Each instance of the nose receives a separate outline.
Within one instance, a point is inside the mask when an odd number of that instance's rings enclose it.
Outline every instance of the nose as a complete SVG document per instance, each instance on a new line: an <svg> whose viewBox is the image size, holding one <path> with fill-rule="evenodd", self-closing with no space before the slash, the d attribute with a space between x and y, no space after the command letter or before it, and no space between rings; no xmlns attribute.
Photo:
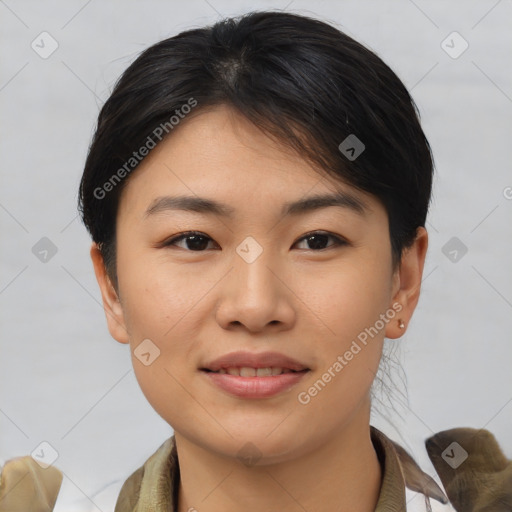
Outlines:
<svg viewBox="0 0 512 512"><path fill-rule="evenodd" d="M272 326L272 330L284 330L292 328L296 315L294 307L294 299L292 277L273 257L270 250L264 250L254 258L254 253L248 259L242 251L234 255L232 268L219 287L219 297L216 315L219 325L228 330L241 329L246 329L252 332L261 332Z"/></svg>

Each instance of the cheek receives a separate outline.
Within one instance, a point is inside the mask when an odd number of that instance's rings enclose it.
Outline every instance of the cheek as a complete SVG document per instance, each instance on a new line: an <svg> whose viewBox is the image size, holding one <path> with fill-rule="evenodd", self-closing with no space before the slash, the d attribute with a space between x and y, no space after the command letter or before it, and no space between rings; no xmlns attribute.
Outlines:
<svg viewBox="0 0 512 512"><path fill-rule="evenodd" d="M208 278L198 277L198 272L182 268L159 261L153 261L146 256L146 262L127 259L119 266L119 278L122 288L124 318L129 334L134 370L142 390L151 403L157 403L169 393L169 397L178 396L181 391L177 382L184 382L189 376L189 372L196 370L195 363L204 331L204 319L207 315L208 293L216 283L211 274ZM143 346L144 342L158 355L150 366L145 366L137 357Z"/></svg>
<svg viewBox="0 0 512 512"><path fill-rule="evenodd" d="M361 273L337 274L328 287L330 292L312 298L311 310L321 312L320 319L315 322L315 346L323 348L319 353L319 364L315 371L316 375L299 391L303 393L299 398L299 404L307 404L306 408L312 416L326 419L326 425L336 425L345 421L359 406L368 394L377 372L381 357L384 337L384 330L380 324L376 325L386 306L386 295L378 291L374 279Z"/></svg>
<svg viewBox="0 0 512 512"><path fill-rule="evenodd" d="M148 401L159 414L168 422L183 408L188 396L183 390L182 385L190 379L190 373L193 369L194 355L198 351L197 344L200 336L193 323L195 310L194 306L206 291L181 272L167 272L156 266L138 264L138 269L126 275L123 282L124 288L124 306L125 322L129 328L132 363L137 380L142 391ZM149 352L150 356L143 357L143 352ZM145 342L149 349L142 351Z"/></svg>
<svg viewBox="0 0 512 512"><path fill-rule="evenodd" d="M337 393L341 393L345 400L357 402L357 397L367 393L376 375L381 357L386 326L393 316L388 311L390 304L392 282L387 260L383 262L372 255L365 264L355 265L340 277L336 284L339 288L339 293L329 301L337 307L330 306L334 329L338 335L337 342L332 344L330 365L335 361L339 361L337 383L333 388L331 399L336 400ZM340 363L338 356L342 356Z"/></svg>
<svg viewBox="0 0 512 512"><path fill-rule="evenodd" d="M157 258L150 256L146 253L139 257L135 254L119 259L118 268L119 279L123 301L123 309L129 330L135 341L142 336L162 340L171 335L175 325L179 325L182 320L206 292L202 289L207 287L207 283L194 277L176 265L166 264Z"/></svg>
<svg viewBox="0 0 512 512"><path fill-rule="evenodd" d="M385 312L389 305L391 278L380 263L369 260L366 264L362 257L353 262L346 261L323 271L321 275L304 272L300 278L300 295L307 306L305 312L309 311L313 316L316 327L321 329L320 333L327 341L331 341L340 348L345 344L351 342L361 331L374 325L381 314Z"/></svg>
<svg viewBox="0 0 512 512"><path fill-rule="evenodd" d="M306 273L302 295L308 311L314 312L314 327L312 331L316 345L323 347L318 372L321 382L308 384L315 386L311 393L319 392L314 407L332 407L336 412L341 404L349 411L366 395L373 381L379 365L384 337L385 325L380 317L389 307L391 277L385 266L370 255L366 257L360 256L350 261L345 260L343 265L338 264L336 269L332 268L322 276L312 276ZM306 294L306 290L314 290L314 293Z"/></svg>

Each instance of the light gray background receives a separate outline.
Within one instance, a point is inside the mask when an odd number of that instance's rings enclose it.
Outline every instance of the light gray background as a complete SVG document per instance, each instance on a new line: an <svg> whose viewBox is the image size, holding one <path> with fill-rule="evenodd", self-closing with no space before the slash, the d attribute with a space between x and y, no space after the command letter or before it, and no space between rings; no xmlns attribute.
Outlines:
<svg viewBox="0 0 512 512"><path fill-rule="evenodd" d="M122 483L173 431L146 402L133 374L128 347L113 340L108 332L89 255L90 240L76 213L77 188L97 115L115 80L141 50L156 42L186 29L212 23L221 16L236 15L252 9L284 9L330 21L378 53L404 81L420 108L423 126L433 149L437 171L428 226L430 240L421 299L411 325L402 339L393 342L407 378L408 406L399 395L405 391L398 368L393 369L397 389L391 404L384 402L372 423L409 448L425 470L433 472L422 442L436 431L459 426L484 427L493 432L512 459L512 266L512 197L511 148L512 86L511 82L512 8L511 0L410 1L250 1L209 0L125 2L109 0L37 1L1 0L0 4L1 50L0 100L2 113L0 215L2 242L0 284L1 345L0 360L0 465L12 457L29 454L46 440L59 452L55 465L65 473L56 511L111 511ZM48 59L41 58L30 46L46 30L60 45ZM448 55L440 44L456 30L470 46L456 59ZM57 253L44 264L32 253L33 246L44 236L56 245ZM468 251L454 263L442 250L456 236ZM461 49L461 40L453 40L454 51Z"/></svg>

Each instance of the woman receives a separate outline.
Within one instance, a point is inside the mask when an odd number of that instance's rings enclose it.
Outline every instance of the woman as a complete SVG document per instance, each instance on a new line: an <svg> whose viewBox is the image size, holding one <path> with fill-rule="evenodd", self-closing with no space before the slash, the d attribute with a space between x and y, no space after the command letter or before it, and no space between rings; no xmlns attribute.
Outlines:
<svg viewBox="0 0 512 512"><path fill-rule="evenodd" d="M157 511L305 510L406 511L405 486L440 502L447 503L444 493L401 448L370 424L371 388L381 359L384 338L396 339L404 334L418 302L428 240L425 224L431 195L433 164L429 145L421 128L413 100L398 77L379 57L334 27L314 19L282 12L254 12L236 19L223 20L210 27L185 31L144 51L124 73L100 113L80 187L80 212L93 240L91 254L111 336L130 346L136 378L149 402L175 432L123 485L114 511Z"/></svg>
<svg viewBox="0 0 512 512"><path fill-rule="evenodd" d="M418 122L411 98L396 76L379 58L336 29L318 21L285 13L263 12L180 34L148 49L126 71L101 112L80 188L83 218L95 241L91 252L111 334L118 342L130 343L137 380L151 405L174 428L180 476L173 502L179 512L190 510L272 509L339 510L375 511L381 485L382 471L369 433L370 389L380 360L384 336L396 339L404 333L418 300L428 237L424 225L431 191L432 162L428 144Z"/></svg>

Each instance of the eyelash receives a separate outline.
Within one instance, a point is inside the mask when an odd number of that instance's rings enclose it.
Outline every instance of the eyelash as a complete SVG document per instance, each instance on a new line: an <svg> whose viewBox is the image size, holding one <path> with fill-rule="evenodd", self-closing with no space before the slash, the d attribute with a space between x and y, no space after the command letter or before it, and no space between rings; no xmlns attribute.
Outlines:
<svg viewBox="0 0 512 512"><path fill-rule="evenodd" d="M336 247L340 247L348 244L348 242L340 237L329 232L323 231L315 231L308 233L296 241L294 245L297 243L314 235L318 235L318 234L327 236L335 240L334 244L323 249L310 249L311 251L316 252L322 252ZM191 236L200 236L209 239L213 241L210 237L205 234L201 232L195 231L187 231L176 236L162 243L162 247L169 247L174 246L178 242ZM183 249L189 252L206 252L204 251L194 251L187 249Z"/></svg>

